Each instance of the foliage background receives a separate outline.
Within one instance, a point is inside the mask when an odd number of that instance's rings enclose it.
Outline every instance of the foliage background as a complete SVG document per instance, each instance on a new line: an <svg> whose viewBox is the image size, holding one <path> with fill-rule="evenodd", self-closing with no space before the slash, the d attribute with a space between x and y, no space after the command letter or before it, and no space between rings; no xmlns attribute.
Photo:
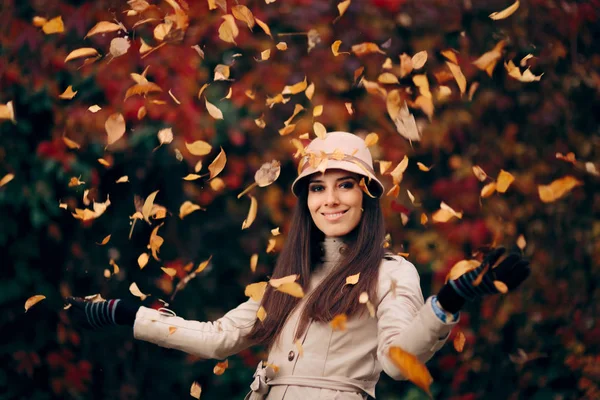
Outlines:
<svg viewBox="0 0 600 400"><path fill-rule="evenodd" d="M62 311L63 296L101 293L104 298L130 297L129 284L135 281L143 292L153 294L145 304L158 306L157 298L168 299L187 262L199 263L212 255L210 266L177 295L170 307L187 319L212 320L244 300L243 287L270 274L276 254L265 254L271 228L280 227L285 234L294 199L288 190L296 168L290 138L312 130L312 105L324 104L323 116L315 118L329 129L379 133L380 142L372 149L375 159L399 162L406 153L411 160L397 199L386 197L383 201L394 252L407 252L420 271L424 295L434 294L452 264L494 240L511 248L522 233L527 242L524 253L532 262L533 275L518 292L468 305L459 324L468 341L460 354L449 343L429 362L435 399L559 399L600 398L599 252L600 237L598 177L585 171L583 162L599 163L600 55L598 44L600 1L528 0L506 20L492 21L487 15L509 6L509 1L356 0L336 23L336 2L310 0L240 1L271 28L274 40L257 27L252 32L240 22L236 47L217 38L223 10L209 10L206 1L189 1L190 25L181 41L171 42L142 60L139 54L140 37L155 46L152 31L155 22L131 29L140 16L127 17L125 1L5 1L0 6L0 104L13 100L17 123L0 123L0 177L13 172L16 178L0 189L0 307L0 399L122 399L187 397L194 379L203 386L203 399L241 398L247 391L261 349L251 349L229 359L230 367L221 377L212 373L215 363L133 340L130 328L80 334ZM386 111L385 101L353 84L353 71L364 65L366 78L375 81L387 56L398 66L398 55L426 50L429 56L425 69L434 92L437 74L447 69L440 51L455 48L468 83L480 83L471 101L459 95L454 80L446 83L453 91L450 101L438 103L431 123L419 110L413 110L423 131L422 141L411 144L398 134ZM140 271L136 259L146 248L152 227L139 220L128 240L135 194L142 198L159 189L156 202L170 210L160 233L165 239L159 258ZM63 62L68 52L80 47L93 47L106 54L114 33L83 38L98 21L122 20L133 43L127 54L110 60L109 56L80 69L81 62ZM199 158L189 155L183 143L201 139L212 143L214 152L203 158L206 167L222 146L229 158L222 176L227 188L217 193L203 180L188 182L182 180ZM239 229L248 212L249 198L236 199L262 163L275 159L282 161L282 174L274 185L252 190L260 205L257 219L247 231ZM479 165L493 178L504 168L517 178L507 192L480 199L481 184L471 172L472 165ZM97 220L83 223L58 206L60 201L81 209L83 189L90 189L90 198L103 202L109 194L112 205ZM162 106L136 95L123 102L132 72L140 73L149 65L148 77L165 91L150 97L167 101ZM542 203L536 187L566 175L572 175L584 183L555 203ZM214 82L204 93L225 114L222 122L211 119L197 93L202 84L211 82L216 64L231 64L231 81ZM377 392L380 399L421 399L426 397L411 383L392 381L383 374ZM305 77L317 87L311 103L303 94L294 95L289 103L267 107L264 100ZM539 82L523 83L508 77L502 61L519 60L530 52L533 73L544 74ZM491 78L471 63L503 38L508 43ZM382 54L332 56L330 44L342 39L342 52L361 42L387 43ZM105 119L114 112L123 112L127 125L126 136L106 149ZM443 224L420 224L421 211L431 216L442 200L466 215ZM66 32L47 36L31 23L34 16L52 18L61 14ZM306 107L292 135L281 137L278 132L298 102ZM180 204L187 199L207 208L181 219L177 217ZM176 140L157 149L157 131L172 126ZM316 28L322 41L308 53L306 31ZM24 313L25 299L40 293L48 298ZM79 92L72 101L57 98L70 84ZM111 258L122 268L120 273L104 279ZM578 161L572 164L556 158L555 153L574 152ZM249 271L249 257L259 253L258 273ZM168 3L156 3L159 18L172 11ZM65 135L82 146L70 151L61 138ZM271 48L271 59L257 63L261 50ZM177 268L178 276L171 280L160 267ZM68 188L70 177L79 177L86 184ZM413 206L404 189L409 189L422 204ZM138 121L137 110L145 103L149 114ZM267 125L262 130L253 121L263 114ZM416 167L417 160L434 168L426 173ZM278 41L287 41L287 52L274 49ZM103 109L94 115L86 109L95 103ZM355 113L349 116L343 102L352 102ZM178 106L167 94L168 88L182 101ZM192 47L197 44L206 52L203 60ZM112 162L108 168L98 163L100 156ZM108 234L113 236L106 246L97 245ZM256 91L254 101L244 94L245 89ZM231 86L233 97L219 102ZM126 174L131 183L113 183ZM183 152L183 162L176 159L175 148ZM411 79L402 79L401 86L411 86ZM409 217L403 226L401 213Z"/></svg>

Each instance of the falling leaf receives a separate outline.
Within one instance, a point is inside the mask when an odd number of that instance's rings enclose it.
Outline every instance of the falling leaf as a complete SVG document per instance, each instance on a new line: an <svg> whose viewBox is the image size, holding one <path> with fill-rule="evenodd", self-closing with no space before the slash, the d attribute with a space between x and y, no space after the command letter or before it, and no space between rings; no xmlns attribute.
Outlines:
<svg viewBox="0 0 600 400"><path fill-rule="evenodd" d="M144 220L145 220L149 223L151 223L149 219L151 215L151 211L153 206L154 201L156 196L159 191L158 190L153 192L146 198L142 208L142 213Z"/></svg>
<svg viewBox="0 0 600 400"><path fill-rule="evenodd" d="M458 64L458 59L457 61L456 53L452 50L444 50L440 52L442 55L453 63L456 64Z"/></svg>
<svg viewBox="0 0 600 400"><path fill-rule="evenodd" d="M372 146L378 143L379 139L379 137L377 134L377 133L372 132L367 135L364 140L365 141L365 145L368 147Z"/></svg>
<svg viewBox="0 0 600 400"><path fill-rule="evenodd" d="M84 39L91 36L101 33L116 32L114 31L122 30L127 33L127 31L124 26L120 22L119 24L107 21L101 21L96 24L84 37Z"/></svg>
<svg viewBox="0 0 600 400"><path fill-rule="evenodd" d="M341 40L337 40L332 43L331 48L333 55L337 57L338 56L341 54L350 54L350 52L340 52L339 49L342 42Z"/></svg>
<svg viewBox="0 0 600 400"><path fill-rule="evenodd" d="M36 27L42 27L47 21L47 19L42 17L36 16L34 16L32 20L33 25Z"/></svg>
<svg viewBox="0 0 600 400"><path fill-rule="evenodd" d="M185 145L189 152L193 155L199 156L203 156L208 154L212 151L212 146L208 143L204 141L200 140L199 140L192 143L191 144L186 142Z"/></svg>
<svg viewBox="0 0 600 400"><path fill-rule="evenodd" d="M432 395L430 391L430 386L433 380L426 366L418 360L416 356L403 350L399 347L391 346L389 349L389 356L394 365L399 369L403 377L412 382L427 393L431 399Z"/></svg>
<svg viewBox="0 0 600 400"><path fill-rule="evenodd" d="M553 202L557 200L565 195L577 186L583 185L584 183L571 176L565 176L565 177L558 179L554 181L548 185L538 185L538 190L539 196L542 201L546 203Z"/></svg>
<svg viewBox="0 0 600 400"><path fill-rule="evenodd" d="M541 80L542 75L536 76L531 73L529 68L521 74L519 67L515 66L512 60L509 60L509 62L504 64L505 68L510 76L522 82L530 82L537 81Z"/></svg>
<svg viewBox="0 0 600 400"><path fill-rule="evenodd" d="M408 166L409 160L408 158L405 154L402 160L390 174L392 176L394 184L400 184L403 178L403 174L406 170Z"/></svg>
<svg viewBox="0 0 600 400"><path fill-rule="evenodd" d="M272 38L272 35L270 29L266 23L265 23L261 20L257 18L255 18L256 25L257 24L258 24L264 32Z"/></svg>
<svg viewBox="0 0 600 400"><path fill-rule="evenodd" d="M521 59L520 64L521 67L525 67L527 63L528 60L534 57L532 54L529 54L527 55Z"/></svg>
<svg viewBox="0 0 600 400"><path fill-rule="evenodd" d="M499 12L495 12L489 15L489 18L496 20L504 19L508 17L514 13L519 7L520 3L519 0L517 0L515 3L503 10Z"/></svg>
<svg viewBox="0 0 600 400"><path fill-rule="evenodd" d="M257 312L257 317L261 322L265 320L267 316L267 313L263 306L260 306Z"/></svg>
<svg viewBox="0 0 600 400"><path fill-rule="evenodd" d="M346 102L345 104L344 102L347 111L349 115L352 115L353 114L352 103Z"/></svg>
<svg viewBox="0 0 600 400"><path fill-rule="evenodd" d="M212 258L212 254L208 259L199 264L199 265L194 272L197 274L201 273L209 264Z"/></svg>
<svg viewBox="0 0 600 400"><path fill-rule="evenodd" d="M198 399L200 399L201 393L201 387L199 383L195 381L194 381L190 389L190 395L195 398Z"/></svg>
<svg viewBox="0 0 600 400"><path fill-rule="evenodd" d="M441 204L441 208L435 212L432 216L433 222L441 222L441 223L449 221L452 217L456 217L460 219L462 218L463 213L455 211L443 202Z"/></svg>
<svg viewBox="0 0 600 400"><path fill-rule="evenodd" d="M288 283L294 282L298 279L299 275L295 274L294 274L279 278L270 278L269 283L272 287L277 288L283 284Z"/></svg>
<svg viewBox="0 0 600 400"><path fill-rule="evenodd" d="M262 164L259 170L255 174L254 178L256 183L259 187L265 187L273 183L279 177L281 170L281 166L280 162L276 160L271 160L273 161Z"/></svg>
<svg viewBox="0 0 600 400"><path fill-rule="evenodd" d="M306 90L307 88L307 81L306 76L303 81L297 83L289 86L285 86L281 93L282 95L289 94L295 94L300 93Z"/></svg>
<svg viewBox="0 0 600 400"><path fill-rule="evenodd" d="M11 173L9 173L0 179L0 187L4 186L5 185L14 179L15 175Z"/></svg>
<svg viewBox="0 0 600 400"><path fill-rule="evenodd" d="M356 273L358 274L348 276L346 279L346 284L349 285L354 285L359 282L360 273Z"/></svg>
<svg viewBox="0 0 600 400"><path fill-rule="evenodd" d="M218 155L208 167L208 168L210 172L210 178L208 179L212 179L217 176L221 172L222 172L226 164L227 160L226 154L221 146L221 150Z"/></svg>
<svg viewBox="0 0 600 400"><path fill-rule="evenodd" d="M142 301L146 299L149 296L141 292L136 283L135 282L130 285L129 290L134 296L139 297Z"/></svg>
<svg viewBox="0 0 600 400"><path fill-rule="evenodd" d="M222 16L224 22L220 26L218 30L219 36L220 39L228 43L232 43L237 45L235 39L239 34L239 29L238 29L233 16L229 14ZM258 20L255 21L258 23Z"/></svg>
<svg viewBox="0 0 600 400"><path fill-rule="evenodd" d="M106 245L109 241L111 237L110 233L109 235L104 238L99 245Z"/></svg>
<svg viewBox="0 0 600 400"><path fill-rule="evenodd" d="M516 243L519 248L519 249L524 250L524 249L526 246L526 241L523 235L521 233L517 239Z"/></svg>
<svg viewBox="0 0 600 400"><path fill-rule="evenodd" d="M225 360L225 361L217 363L213 369L213 373L218 376L223 374L228 367L228 360Z"/></svg>
<svg viewBox="0 0 600 400"><path fill-rule="evenodd" d="M126 54L130 46L129 38L125 37L116 37L111 40L110 45L109 51L113 58L118 57L124 54Z"/></svg>
<svg viewBox="0 0 600 400"><path fill-rule="evenodd" d="M500 193L505 193L508 188L514 180L515 179L513 175L506 171L505 170L501 170L497 179L497 183L496 190Z"/></svg>
<svg viewBox="0 0 600 400"><path fill-rule="evenodd" d="M13 103L14 102L10 101L6 104L0 104L0 120L4 119L9 120L10 120L14 123L16 123L14 111Z"/></svg>
<svg viewBox="0 0 600 400"><path fill-rule="evenodd" d="M70 139L65 136L63 136L62 139L66 146L70 148L71 149L79 149L80 147L80 145L74 141Z"/></svg>
<svg viewBox="0 0 600 400"><path fill-rule="evenodd" d="M195 204L190 201L185 201L180 207L179 214L179 218L182 219L193 212L201 209L200 205Z"/></svg>
<svg viewBox="0 0 600 400"><path fill-rule="evenodd" d="M496 182L491 182L483 187L481 191L480 195L482 198L486 198L490 196L497 190L497 186Z"/></svg>
<svg viewBox="0 0 600 400"><path fill-rule="evenodd" d="M448 282L448 280L455 280L466 273L477 268L480 264L480 262L476 260L461 260L454 264L448 273L444 282Z"/></svg>
<svg viewBox="0 0 600 400"><path fill-rule="evenodd" d="M242 230L249 228L251 226L255 219L257 214L257 201L255 197L250 195L249 195L251 202L247 218L244 221L242 225Z"/></svg>
<svg viewBox="0 0 600 400"><path fill-rule="evenodd" d="M426 172L430 171L432 167L428 167L422 163L421 162L417 162L417 167L418 165L419 170Z"/></svg>
<svg viewBox="0 0 600 400"><path fill-rule="evenodd" d="M472 63L476 66L481 70L486 71L490 77L491 77L496 64L502 56L502 51L506 43L503 39L495 45L494 49L485 53Z"/></svg>
<svg viewBox="0 0 600 400"><path fill-rule="evenodd" d="M161 271L162 269L168 276L172 278L173 277L177 274L177 270L173 268L171 268L161 267Z"/></svg>
<svg viewBox="0 0 600 400"><path fill-rule="evenodd" d="M128 176L126 175L121 177L115 182L118 183L124 183L129 182Z"/></svg>
<svg viewBox="0 0 600 400"><path fill-rule="evenodd" d="M340 17L342 17L350 5L351 1L352 0L345 0L337 4L337 8L339 12L339 16L336 18L336 22Z"/></svg>
<svg viewBox="0 0 600 400"><path fill-rule="evenodd" d="M312 100L313 94L314 96L315 87L314 83L311 83L307 88L305 92L306 97L310 100Z"/></svg>
<svg viewBox="0 0 600 400"><path fill-rule="evenodd" d="M56 33L60 33L64 32L64 25L61 15L50 20L43 24L42 28L43 32L47 35Z"/></svg>
<svg viewBox="0 0 600 400"><path fill-rule="evenodd" d="M428 218L426 214L424 213L422 213L420 218L420 222L423 226L424 225L428 222Z"/></svg>
<svg viewBox="0 0 600 400"><path fill-rule="evenodd" d="M234 5L231 9L233 16L237 19L241 21L246 23L251 31L255 24L255 20L253 14L250 9L243 5Z"/></svg>
<svg viewBox="0 0 600 400"><path fill-rule="evenodd" d="M45 299L47 297L43 295L35 295L33 296L32 296L26 300L24 308L26 313L32 306Z"/></svg>
<svg viewBox="0 0 600 400"><path fill-rule="evenodd" d="M323 112L323 105L318 105L314 107L313 112L313 116L316 117L321 116Z"/></svg>
<svg viewBox="0 0 600 400"><path fill-rule="evenodd" d="M307 33L308 44L307 51L309 54L315 46L321 42L321 38L319 33L316 29L312 28L314 29L310 29Z"/></svg>
<svg viewBox="0 0 600 400"><path fill-rule="evenodd" d="M472 170L477 179L482 182L486 180L487 179L487 175L483 170L482 168L476 165L472 167Z"/></svg>
<svg viewBox="0 0 600 400"><path fill-rule="evenodd" d="M114 143L124 135L126 128L124 117L121 113L114 113L108 117L105 123L105 129L108 136L107 145L110 145Z"/></svg>
<svg viewBox="0 0 600 400"><path fill-rule="evenodd" d="M340 314L333 317L329 324L334 331L342 331L346 330L347 317L346 314Z"/></svg>
<svg viewBox="0 0 600 400"><path fill-rule="evenodd" d="M398 78L394 75L393 74L388 72L383 72L385 73L380 74L377 79L379 83L386 84L399 84Z"/></svg>
<svg viewBox="0 0 600 400"><path fill-rule="evenodd" d="M283 293L285 293L297 298L301 298L304 297L304 293L302 288L298 283L294 282L289 282L281 284L277 288L277 290Z"/></svg>
<svg viewBox="0 0 600 400"><path fill-rule="evenodd" d="M425 64L427 60L428 56L428 55L427 51L421 51L413 55L413 56L411 60L412 64L412 68L416 70L422 68Z"/></svg>
<svg viewBox="0 0 600 400"><path fill-rule="evenodd" d="M77 93L77 91L73 91L73 89L71 85L69 85L65 91L61 94L60 93L59 98L64 99L72 99Z"/></svg>
<svg viewBox="0 0 600 400"><path fill-rule="evenodd" d="M68 187L72 187L79 186L86 183L84 181L80 181L79 178L75 177L71 177L69 183L68 182Z"/></svg>
<svg viewBox="0 0 600 400"><path fill-rule="evenodd" d="M321 139L324 140L326 136L326 130L325 126L321 123L319 122L315 122L313 125L313 129L315 133L316 136Z"/></svg>
<svg viewBox="0 0 600 400"><path fill-rule="evenodd" d="M558 159L560 159L570 163L575 164L576 160L575 154L572 152L570 152L566 155L561 154L563 153L556 153L555 156Z"/></svg>
<svg viewBox="0 0 600 400"><path fill-rule="evenodd" d="M211 116L215 119L223 119L223 115L220 109L215 106L211 103L205 98L205 102L207 110Z"/></svg>
<svg viewBox="0 0 600 400"><path fill-rule="evenodd" d="M258 254L253 254L250 259L250 268L253 273L257 270L256 269L258 261Z"/></svg>
<svg viewBox="0 0 600 400"><path fill-rule="evenodd" d="M264 294L267 286L267 282L262 281L264 282L259 282L247 285L244 292L245 296L252 298L254 301L259 302L261 301Z"/></svg>
<svg viewBox="0 0 600 400"><path fill-rule="evenodd" d="M377 44L370 42L366 42L351 46L351 50L355 55L360 56L371 53L376 53L385 54L385 52L381 50Z"/></svg>
<svg viewBox="0 0 600 400"><path fill-rule="evenodd" d="M466 89L466 79L459 66L456 64L447 61L446 63L455 79L459 87L461 94L461 95L465 93Z"/></svg>
<svg viewBox="0 0 600 400"><path fill-rule="evenodd" d="M402 53L399 57L400 63L400 77L402 78L406 76L412 72L413 68L412 62L412 58L408 55L406 53Z"/></svg>
<svg viewBox="0 0 600 400"><path fill-rule="evenodd" d="M458 331L455 337L454 336L453 345L454 347L457 352L461 352L463 351L466 340L464 333L462 331Z"/></svg>
<svg viewBox="0 0 600 400"><path fill-rule="evenodd" d="M281 51L283 51L287 50L287 43L283 42L280 42L276 44L276 48Z"/></svg>
<svg viewBox="0 0 600 400"><path fill-rule="evenodd" d="M268 243L266 251L267 254L273 252L274 248L275 250L276 243L276 239L271 238L271 239L268 240Z"/></svg>

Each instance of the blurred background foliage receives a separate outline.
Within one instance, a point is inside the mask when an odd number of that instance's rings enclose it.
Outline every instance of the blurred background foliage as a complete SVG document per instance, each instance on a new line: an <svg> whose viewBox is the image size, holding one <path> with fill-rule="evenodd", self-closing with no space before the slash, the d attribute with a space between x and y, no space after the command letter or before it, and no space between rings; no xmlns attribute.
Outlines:
<svg viewBox="0 0 600 400"><path fill-rule="evenodd" d="M594 168L599 168L600 52L600 0L528 0L510 17L495 22L487 15L511 5L505 0L353 0L341 19L335 2L312 0L240 1L271 28L272 39L258 25L251 30L239 20L236 45L219 39L218 28L236 2L223 0L211 11L207 1L179 2L190 25L145 57L140 56L141 41L158 46L153 30L174 8L167 2L151 2L153 7L137 15L126 15L129 5L125 1L5 0L0 7L0 103L13 102L16 124L4 119L0 125L0 177L14 173L14 179L0 187L0 333L0 399L122 399L187 397L193 380L202 384L204 399L243 398L263 349L249 349L229 359L229 368L220 377L212 373L216 360L203 361L182 353L133 340L130 327L81 334L62 310L64 296L100 294L105 298L133 298L128 288L133 281L150 296L143 304L155 307L168 300L190 261L196 265L212 256L209 266L176 295L169 307L187 319L213 320L244 300L244 286L269 276L286 233L294 200L289 188L297 169L291 139L309 131L317 120L329 130L346 130L361 135L376 131L380 141L371 148L375 159L398 163L405 154L411 159L397 198L386 196L383 201L393 251L410 253L407 258L418 266L425 297L438 291L450 267L484 245L501 244L514 249L521 234L527 242L522 251L532 261L532 276L519 291L466 306L459 329L466 337L465 349L459 354L450 342L427 364L434 378L432 393L439 399L600 399L600 326L599 322L600 194ZM435 111L431 122L421 110L412 106L423 140L411 143L399 135L386 110L386 100L355 83L354 71L362 65L364 80L376 81L388 56L397 74L400 54L426 51L425 72L434 95ZM250 184L259 165L274 159L282 162L282 176L272 185L251 190L258 201L258 217L249 229L240 230L251 201L236 196ZM213 190L205 177L194 181L182 180L202 158L203 173L222 147L228 156L221 190ZM482 184L471 171L478 164L493 180L503 168L516 178L506 193L480 198ZM142 200L158 189L155 203L169 210L165 219L137 222L129 239L136 195ZM381 399L425 399L425 395L409 382L396 382L383 375L376 392ZM569 174L583 183L555 202L541 202L537 187ZM302 93L290 96L289 103L266 106L264 101L305 78L316 86L312 102ZM162 88L164 92L124 99L133 73L140 74L148 66L147 78ZM105 213L95 220L82 221L71 216L74 208L82 208L85 189L90 200L111 202ZM471 96L461 95L440 52L454 48ZM158 233L165 239L158 257L141 270L136 260L146 249L152 229L164 222ZM471 63L502 40L507 42L491 77ZM123 138L107 147L104 123L112 113L123 113L127 128ZM541 81L521 82L508 76L504 61L518 62L529 53L528 65ZM384 53L332 55L330 45L341 39L341 52L366 41L378 44ZM64 62L66 55L80 47L95 47L104 57L86 66L79 60ZM62 15L65 32L47 35L31 21L37 16L49 19ZM442 201L465 214L446 223L432 223L431 217ZM120 21L128 30L85 37L86 33L99 21ZM214 146L211 154L200 158L190 154L183 143L202 139ZM112 38L126 35L132 43L126 54L114 58L108 54ZM213 120L197 93L204 83L211 83L203 95L223 111L224 120ZM305 106L291 135L278 134L297 103ZM205 208L179 219L179 207L186 199ZM175 140L158 148L157 131L171 126ZM403 88L417 93L410 74L383 89ZM213 81L216 65L230 65L230 81ZM282 229L274 253L265 252L274 227ZM36 293L47 298L24 313L23 304ZM452 94L442 102L436 95L441 84L450 87ZM58 97L70 84L78 94L69 101ZM260 254L256 273L250 272L250 255ZM308 52L308 32L321 40ZM66 147L64 135L80 145L79 150ZM178 275L169 278L159 267L175 268ZM315 105L324 105L322 116L311 116ZM260 52L271 48L270 58L260 62ZM428 173L418 169L416 161L433 167ZM555 157L574 152L572 163ZM69 188L72 176L86 183ZM94 103L103 108L95 114L87 110ZM157 19L133 28L133 24L146 18ZM254 120L263 116L267 126L260 128ZM274 47L281 41L288 43L285 52ZM354 113L349 115L344 103L352 103ZM114 183L126 174L130 183ZM121 268L114 275L111 259ZM143 105L148 115L137 119ZM407 189L416 197L415 204L408 198ZM110 233L110 242L98 245ZM422 225L421 213L430 219Z"/></svg>

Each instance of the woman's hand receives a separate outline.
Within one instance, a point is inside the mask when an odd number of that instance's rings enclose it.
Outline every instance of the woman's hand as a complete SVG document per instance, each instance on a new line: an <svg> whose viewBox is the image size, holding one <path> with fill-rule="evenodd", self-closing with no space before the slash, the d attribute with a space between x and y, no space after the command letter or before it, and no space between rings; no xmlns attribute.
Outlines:
<svg viewBox="0 0 600 400"><path fill-rule="evenodd" d="M72 306L68 309L72 319L75 324L85 329L95 330L100 329L106 326L124 325L128 325L132 326L139 306L127 300L117 299L113 299L93 302L79 297L69 297L64 300Z"/></svg>
<svg viewBox="0 0 600 400"><path fill-rule="evenodd" d="M502 260L498 266L494 267L495 264L506 251L505 247L499 247L489 253L478 267L462 275L458 278L454 280L449 280L439 293L437 298L441 306L447 311L455 313L464 305L465 301L472 301L481 296L498 293L500 292L493 281L499 281L507 287L508 291L513 290L521 284L530 274L529 262L516 253L512 253Z"/></svg>

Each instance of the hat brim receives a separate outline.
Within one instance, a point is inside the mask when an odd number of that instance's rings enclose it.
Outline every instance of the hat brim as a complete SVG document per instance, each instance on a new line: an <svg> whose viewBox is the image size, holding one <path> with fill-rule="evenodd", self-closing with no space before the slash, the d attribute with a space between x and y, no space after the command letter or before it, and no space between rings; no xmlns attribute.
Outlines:
<svg viewBox="0 0 600 400"><path fill-rule="evenodd" d="M385 189L383 185L375 176L371 174L364 168L352 162L345 160L332 160L328 160L326 170L337 169L355 173L365 177L366 178L365 182L370 193L377 198L381 197ZM316 173L321 173L317 169L309 166L302 171L300 175L296 178L292 184L292 191L295 196L299 197L300 190L302 186L303 182L300 182L305 178Z"/></svg>

